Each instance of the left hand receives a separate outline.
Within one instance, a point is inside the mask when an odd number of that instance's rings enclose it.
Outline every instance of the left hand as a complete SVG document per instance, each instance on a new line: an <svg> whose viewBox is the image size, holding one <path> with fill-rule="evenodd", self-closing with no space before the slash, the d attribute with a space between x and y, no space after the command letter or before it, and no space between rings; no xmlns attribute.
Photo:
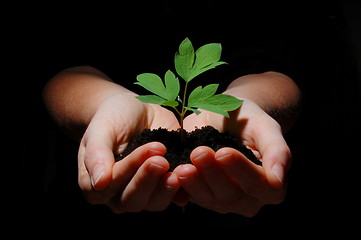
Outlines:
<svg viewBox="0 0 361 240"><path fill-rule="evenodd" d="M176 129L180 126L173 113L157 105L145 104L138 101L133 95L118 93L104 100L97 110L90 122L81 140L78 153L78 182L86 200L90 203L107 205L114 213L137 212L142 210L157 211L164 210L171 202L181 184L174 173L168 173L169 163L163 156L166 151L165 146L158 142L148 143L136 149L130 154L120 161L114 162L114 152L121 153L128 144L130 138L147 128L153 129L163 127L170 129Z"/></svg>
<svg viewBox="0 0 361 240"><path fill-rule="evenodd" d="M193 164L180 165L174 171L182 182L183 189L189 194L189 200L203 207L222 213L236 213L250 217L255 215L265 204L277 204L283 201L286 190L286 177L291 161L291 154L282 133L280 125L256 104L246 99L239 110L231 113L231 117L228 119L220 115L205 111L198 115L191 114L184 121L184 126L187 131L191 131L195 128L210 125L222 132L229 132L242 140L243 144L250 148L262 162L262 166L257 165L248 160L241 152L231 148L223 148L215 152L207 146L201 146L193 150L190 157ZM187 202L183 199L174 198L174 202L181 204Z"/></svg>

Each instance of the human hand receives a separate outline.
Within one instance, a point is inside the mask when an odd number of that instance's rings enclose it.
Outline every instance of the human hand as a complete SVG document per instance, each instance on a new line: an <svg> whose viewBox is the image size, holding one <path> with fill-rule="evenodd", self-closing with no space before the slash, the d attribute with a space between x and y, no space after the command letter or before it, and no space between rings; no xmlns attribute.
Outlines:
<svg viewBox="0 0 361 240"><path fill-rule="evenodd" d="M79 185L83 192L85 197L90 203L107 205L115 212L139 211L144 209L149 210L163 210L169 203L181 184L175 174L168 173L169 163L162 157L166 151L165 147L159 143L151 143L141 146L119 162L114 163L114 154L124 150L131 138L146 128L153 128L164 127L170 129L176 129L180 126L173 113L159 106L141 103L132 94L122 93L108 98L100 105L85 132L80 144L78 156Z"/></svg>
<svg viewBox="0 0 361 240"><path fill-rule="evenodd" d="M200 115L189 115L184 122L185 128L189 131L206 125L210 125L221 131L227 131L239 137L245 145L249 147L262 162L262 167L250 162L241 152L231 148L223 148L215 152L206 146L200 146L193 151L190 157L193 165L189 164L178 166L174 171L181 181L184 189L189 195L191 201L203 207L222 213L237 213L246 216L254 216L264 204L277 204L283 201L286 190L286 174L291 162L291 153L283 137L280 125L252 101L245 100L241 108L237 111L232 113L230 119L204 110ZM174 199L176 204L179 199Z"/></svg>

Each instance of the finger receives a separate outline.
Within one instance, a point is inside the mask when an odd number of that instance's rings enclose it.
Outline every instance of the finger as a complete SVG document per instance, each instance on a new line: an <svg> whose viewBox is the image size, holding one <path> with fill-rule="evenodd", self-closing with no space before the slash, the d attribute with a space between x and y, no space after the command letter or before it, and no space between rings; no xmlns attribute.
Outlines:
<svg viewBox="0 0 361 240"><path fill-rule="evenodd" d="M193 163L197 168L206 183L211 191L215 200L219 202L221 205L233 202L239 199L239 198L245 194L241 190L237 184L228 177L223 169L219 167L214 157L214 151L208 147L202 146L193 150L190 157Z"/></svg>
<svg viewBox="0 0 361 240"><path fill-rule="evenodd" d="M268 146L264 152L263 158L264 166L268 179L271 185L276 188L282 188L285 183L287 172L291 164L292 157L290 150L283 139L280 139L276 146Z"/></svg>
<svg viewBox="0 0 361 240"><path fill-rule="evenodd" d="M136 173L138 170L147 159L153 156L163 156L166 152L166 147L162 143L158 142L151 142L141 146L137 148L132 152L120 161L115 163L113 169L113 182L112 187L113 191L118 192L123 191L126 186Z"/></svg>
<svg viewBox="0 0 361 240"><path fill-rule="evenodd" d="M157 187L153 193L151 198L146 209L146 210L153 211L161 211L167 208L172 201L173 198L177 192L181 185L181 183L178 178L176 174L168 172L162 178L160 182Z"/></svg>
<svg viewBox="0 0 361 240"><path fill-rule="evenodd" d="M190 195L191 201L205 208L222 213L230 213L228 212L237 213L246 216L253 216L260 210L261 204L257 199L251 196L245 194L233 199L228 202L220 202L215 199L210 189L208 189L208 185L203 181L203 179L197 171L196 167L190 164L178 166L174 171L179 177L182 181L182 185L185 190Z"/></svg>
<svg viewBox="0 0 361 240"><path fill-rule="evenodd" d="M105 189L99 191L95 191L91 186L90 179L88 176L88 185L91 187L88 189L83 189L84 195L88 202L95 204L107 204L115 212L119 212L117 208L118 203L114 204L113 200L114 196L118 196L123 192L125 188L136 173L142 164L150 157L159 155L160 156L164 155L166 151L165 146L158 142L151 142L139 147L122 160L115 163L113 167L112 180L110 185Z"/></svg>
<svg viewBox="0 0 361 240"><path fill-rule="evenodd" d="M94 131L93 128L87 128L89 129L86 133L82 141L82 149L78 156L80 157L79 161L80 161L79 165L87 170L90 180L91 184L94 189L98 191L106 188L110 184L112 176L112 167L114 163L113 145L113 141L114 137L112 133L104 128L104 131ZM81 172L84 174L84 171Z"/></svg>
<svg viewBox="0 0 361 240"><path fill-rule="evenodd" d="M179 206L183 207L187 205L190 200L190 196L181 186L177 192L174 197L173 196L172 202Z"/></svg>
<svg viewBox="0 0 361 240"><path fill-rule="evenodd" d="M119 207L121 211L130 212L137 212L146 209L153 193L161 180L162 176L167 172L169 168L169 163L164 157L158 156L151 157L142 165L126 187L119 200Z"/></svg>
<svg viewBox="0 0 361 240"><path fill-rule="evenodd" d="M215 157L218 164L237 184L242 190L242 191L251 196L256 197L260 197L260 195L269 194L270 188L266 179L264 171L261 166L256 165L249 160L240 152L232 148L222 148L216 152Z"/></svg>
<svg viewBox="0 0 361 240"><path fill-rule="evenodd" d="M264 168L269 184L273 187L278 189L283 187L287 172L291 164L292 156L289 148L284 138L280 129L274 127L269 129L268 131L260 131L256 133L255 141L257 149L259 149L262 157L262 164Z"/></svg>
<svg viewBox="0 0 361 240"><path fill-rule="evenodd" d="M93 189L89 173L85 166L84 161L85 151L85 147L83 143L81 141L78 153L78 184L80 188L84 191L88 192L93 190Z"/></svg>
<svg viewBox="0 0 361 240"><path fill-rule="evenodd" d="M202 178L197 169L194 165L190 164L186 164L178 166L174 169L173 173L175 173L178 177L181 182L183 188L190 196L192 201L198 202L201 201L213 201L213 195L208 186Z"/></svg>

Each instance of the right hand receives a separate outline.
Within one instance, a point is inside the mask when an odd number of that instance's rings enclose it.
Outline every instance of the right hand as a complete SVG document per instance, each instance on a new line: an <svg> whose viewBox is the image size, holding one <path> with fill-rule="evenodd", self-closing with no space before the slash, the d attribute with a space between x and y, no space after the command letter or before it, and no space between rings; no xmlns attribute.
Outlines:
<svg viewBox="0 0 361 240"><path fill-rule="evenodd" d="M239 138L262 162L262 166L254 164L245 157L242 153L235 149L226 147L215 152L210 147L200 146L193 150L190 156L192 163L179 166L173 171L181 180L183 189L189 194L189 200L205 208L222 213L235 213L250 217L255 216L264 205L281 203L284 199L287 187L286 177L292 158L290 150L284 138L279 124L256 104L249 100L245 100L239 110L232 112L229 119L217 114L203 110L199 115L191 114L185 120L184 128L190 131L197 127L210 125L222 132L228 132ZM174 200L177 204L181 200L177 196Z"/></svg>
<svg viewBox="0 0 361 240"><path fill-rule="evenodd" d="M78 155L78 181L87 201L93 204L107 204L115 213L134 212L145 210L155 211L163 210L169 205L181 184L176 175L168 172L169 163L163 156L167 150L163 144L155 142L143 145L135 150L121 161L115 162L114 154L123 152L130 140L146 128L154 129L160 127L170 129L179 129L178 121L172 112L162 107L151 104L145 104L137 100L134 94L123 93L111 96L100 105L87 128L81 140Z"/></svg>

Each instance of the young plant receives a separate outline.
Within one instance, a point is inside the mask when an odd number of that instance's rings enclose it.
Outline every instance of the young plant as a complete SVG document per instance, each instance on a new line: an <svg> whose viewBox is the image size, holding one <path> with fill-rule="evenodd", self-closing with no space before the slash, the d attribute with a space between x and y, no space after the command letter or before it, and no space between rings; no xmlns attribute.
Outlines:
<svg viewBox="0 0 361 240"><path fill-rule="evenodd" d="M243 101L233 96L225 94L215 94L218 88L219 84L210 84L204 87L198 85L188 96L188 83L202 73L226 63L220 60L222 48L220 43L212 43L201 46L196 52L190 40L187 38L180 44L179 49L174 58L175 68L178 78L170 69L165 73L164 82L158 75L151 73L144 73L137 76L135 84L142 86L147 90L153 93L153 95L144 95L136 97L141 101L145 103L151 103L173 108L179 116L179 122L183 130L183 121L187 111L192 111L197 114L201 113L198 109L203 109L220 114L226 117L229 117L228 111L233 111L240 107ZM185 85L180 97L180 87L179 76L185 81Z"/></svg>

